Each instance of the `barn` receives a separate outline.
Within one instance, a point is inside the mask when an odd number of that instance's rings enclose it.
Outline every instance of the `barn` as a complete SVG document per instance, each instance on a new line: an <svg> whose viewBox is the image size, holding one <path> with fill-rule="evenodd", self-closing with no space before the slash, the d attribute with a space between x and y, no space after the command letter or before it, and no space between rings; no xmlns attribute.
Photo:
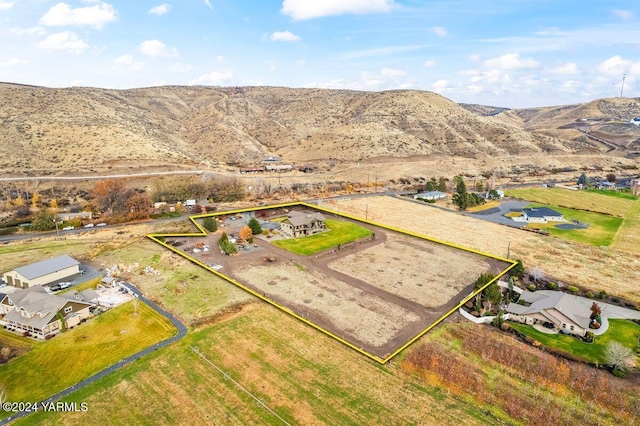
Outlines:
<svg viewBox="0 0 640 426"><path fill-rule="evenodd" d="M4 274L3 278L7 285L19 288L27 288L37 285L44 285L59 281L80 273L80 263L68 255L62 255L56 257L17 268Z"/></svg>

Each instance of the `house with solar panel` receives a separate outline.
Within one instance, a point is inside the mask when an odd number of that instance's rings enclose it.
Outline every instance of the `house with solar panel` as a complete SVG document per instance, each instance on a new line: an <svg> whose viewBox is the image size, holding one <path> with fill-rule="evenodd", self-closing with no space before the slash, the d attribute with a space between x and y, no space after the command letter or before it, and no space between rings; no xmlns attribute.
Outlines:
<svg viewBox="0 0 640 426"><path fill-rule="evenodd" d="M46 285L63 280L80 273L80 262L67 255L62 255L45 260L17 268L3 274L3 280L7 285L23 289L38 285Z"/></svg>

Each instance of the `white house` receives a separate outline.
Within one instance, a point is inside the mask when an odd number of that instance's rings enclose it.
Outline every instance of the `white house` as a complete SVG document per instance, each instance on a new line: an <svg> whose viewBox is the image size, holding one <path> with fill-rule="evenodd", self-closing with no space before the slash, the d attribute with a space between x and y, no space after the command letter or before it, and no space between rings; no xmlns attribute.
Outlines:
<svg viewBox="0 0 640 426"><path fill-rule="evenodd" d="M560 213L554 210L547 207L537 207L533 208L527 208L523 209L523 216L526 221L530 223L564 222L565 221L564 216Z"/></svg>
<svg viewBox="0 0 640 426"><path fill-rule="evenodd" d="M424 192L413 195L413 198L416 199L433 200L437 200L446 198L446 193L439 191L431 191L427 192Z"/></svg>
<svg viewBox="0 0 640 426"><path fill-rule="evenodd" d="M26 288L37 285L45 285L53 282L62 280L80 273L79 262L67 255L62 255L53 258L28 265L17 268L4 274L3 278L7 285L22 288Z"/></svg>

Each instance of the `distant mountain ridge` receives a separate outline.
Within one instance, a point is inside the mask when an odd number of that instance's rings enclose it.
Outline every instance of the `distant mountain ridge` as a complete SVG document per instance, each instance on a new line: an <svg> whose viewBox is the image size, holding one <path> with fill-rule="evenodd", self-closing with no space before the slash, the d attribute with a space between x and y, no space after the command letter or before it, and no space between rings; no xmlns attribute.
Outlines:
<svg viewBox="0 0 640 426"><path fill-rule="evenodd" d="M75 87L59 89L0 83L0 165L5 173L58 173L77 170L103 171L113 169L168 166L209 167L227 164L250 164L271 155L277 155L287 162L342 161L364 161L375 158L441 155L479 159L488 156L571 154L596 151L586 141L561 138L540 128L525 125L526 114L517 111L478 106L471 112L452 101L434 93L410 90L377 92L269 87L237 87L169 86L123 90Z"/></svg>

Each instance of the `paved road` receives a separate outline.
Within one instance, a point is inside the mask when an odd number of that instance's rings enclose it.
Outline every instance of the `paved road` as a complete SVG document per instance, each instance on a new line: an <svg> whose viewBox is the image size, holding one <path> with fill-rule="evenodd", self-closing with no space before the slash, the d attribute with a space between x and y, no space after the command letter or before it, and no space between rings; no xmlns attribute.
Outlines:
<svg viewBox="0 0 640 426"><path fill-rule="evenodd" d="M520 211L522 208L532 203L525 201L520 201L509 199L503 199L498 207L475 213L463 213L464 215L491 222L518 228L524 227L528 223L516 222L509 218L503 215L512 211Z"/></svg>
<svg viewBox="0 0 640 426"><path fill-rule="evenodd" d="M141 177L173 175L201 175L206 172L199 170L194 170L186 171L151 172L145 173L125 174L105 175L75 176L44 176L22 177L1 177L0 181L67 181L90 180L96 180L120 178Z"/></svg>
<svg viewBox="0 0 640 426"><path fill-rule="evenodd" d="M146 355L183 338L187 332L187 328L175 317L148 299L144 297L138 289L131 284L126 283L125 286L138 296L138 298L144 302L157 312L164 316L175 326L178 331L175 335L163 341L157 343L141 351L119 361L103 370L76 384L59 392L41 402L45 403L49 403L57 401L64 397L101 379L121 368ZM32 413L26 412L18 412L9 417L0 420L0 425L5 425L16 419L27 416Z"/></svg>

